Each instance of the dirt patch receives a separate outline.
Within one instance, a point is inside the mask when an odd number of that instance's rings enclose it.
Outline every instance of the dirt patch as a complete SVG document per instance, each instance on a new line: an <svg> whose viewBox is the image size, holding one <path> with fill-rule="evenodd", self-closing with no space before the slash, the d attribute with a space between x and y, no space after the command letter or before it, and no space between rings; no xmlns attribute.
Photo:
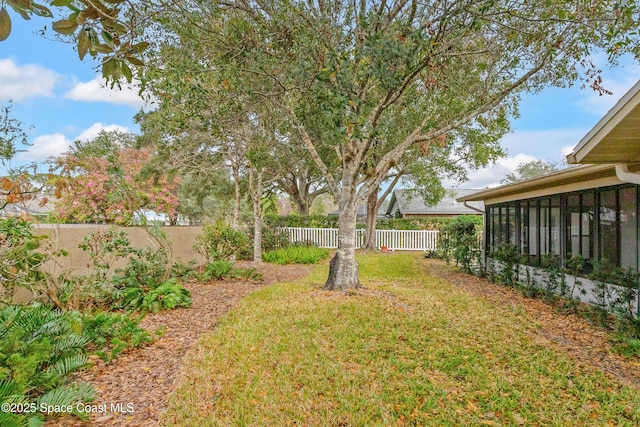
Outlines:
<svg viewBox="0 0 640 427"><path fill-rule="evenodd" d="M97 410L86 423L72 416L47 421L46 426L157 426L161 414L166 410L169 396L175 389L182 358L204 332L215 327L218 320L248 294L269 284L298 280L307 276L313 267L307 266L280 266L265 264L257 268L264 280L260 282L226 281L208 283L189 283L184 286L191 292L193 303L190 308L168 311L147 315L140 325L150 331L162 330L162 336L148 346L124 354L108 365L97 359L95 365L80 374L78 380L92 382L96 387L98 398L93 404ZM247 268L252 264L236 263L236 267Z"/></svg>
<svg viewBox="0 0 640 427"><path fill-rule="evenodd" d="M626 384L640 387L640 360L623 357L613 352L611 342L611 333L591 323L586 319L574 314L558 313L556 308L539 299L527 298L514 289L491 283L486 280L460 272L453 266L437 260L426 259L427 270L433 275L445 279L453 285L486 299L495 304L517 306L523 310L540 325L540 329L535 331L535 338L566 353L580 364L596 368L616 378Z"/></svg>

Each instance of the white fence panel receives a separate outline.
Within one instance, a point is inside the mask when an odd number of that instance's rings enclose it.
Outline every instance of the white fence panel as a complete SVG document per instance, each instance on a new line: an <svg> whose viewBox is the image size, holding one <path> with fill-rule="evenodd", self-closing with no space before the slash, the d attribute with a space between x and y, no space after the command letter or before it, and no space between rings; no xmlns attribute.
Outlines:
<svg viewBox="0 0 640 427"><path fill-rule="evenodd" d="M424 251L436 250L438 246L439 231L435 230L376 230L376 240L378 248L386 247L389 250ZM312 244L322 248L337 248L338 244L338 229L332 228L302 228L284 227L280 229L288 234L289 242L294 243ZM360 248L364 243L365 230L357 228L355 237L356 239L356 247Z"/></svg>

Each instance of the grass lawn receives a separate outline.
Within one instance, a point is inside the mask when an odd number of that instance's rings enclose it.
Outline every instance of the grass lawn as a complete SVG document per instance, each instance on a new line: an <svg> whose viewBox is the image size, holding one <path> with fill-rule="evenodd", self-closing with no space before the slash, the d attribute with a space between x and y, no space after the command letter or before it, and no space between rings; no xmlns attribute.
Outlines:
<svg viewBox="0 0 640 427"><path fill-rule="evenodd" d="M186 359L185 376L173 397L164 423L177 426L236 425L279 426L283 425L348 426L397 425L467 426L486 425L544 426L553 425L640 425L640 394L636 388L627 387L594 370L577 366L568 356L548 348L535 339L536 321L516 307L500 307L471 295L428 273L417 254L369 254L359 257L361 279L368 289L351 295L322 291L316 286L326 279L327 264L319 265L305 282L280 284L253 293L223 319L216 329L205 335Z"/></svg>

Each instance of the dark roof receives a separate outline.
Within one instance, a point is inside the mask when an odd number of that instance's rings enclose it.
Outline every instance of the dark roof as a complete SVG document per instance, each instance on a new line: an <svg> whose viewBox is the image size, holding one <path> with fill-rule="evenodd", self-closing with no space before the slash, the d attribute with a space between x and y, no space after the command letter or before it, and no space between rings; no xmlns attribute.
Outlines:
<svg viewBox="0 0 640 427"><path fill-rule="evenodd" d="M366 218L367 214L366 212L366 208L364 205L360 205L357 209L357 218L360 219ZM385 209L386 208L382 207L378 210L377 217L380 218L384 218L385 216ZM339 216L340 210L338 209L328 214L328 216Z"/></svg>
<svg viewBox="0 0 640 427"><path fill-rule="evenodd" d="M399 189L394 191L386 214L393 214L398 210L404 215L455 215L478 214L484 212L484 202L472 202L468 203L473 209L456 200L456 199L481 191L477 189L447 189L444 197L435 205L426 205L422 197L417 194L412 194L412 190Z"/></svg>

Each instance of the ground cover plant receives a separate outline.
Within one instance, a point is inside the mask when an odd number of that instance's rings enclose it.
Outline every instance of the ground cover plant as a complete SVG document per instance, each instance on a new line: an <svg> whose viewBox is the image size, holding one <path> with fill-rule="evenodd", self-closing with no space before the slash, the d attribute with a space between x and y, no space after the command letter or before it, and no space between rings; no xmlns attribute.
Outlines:
<svg viewBox="0 0 640 427"><path fill-rule="evenodd" d="M313 246L303 245L292 245L276 249L263 253L263 261L270 263L283 265L288 264L314 264L329 256L329 251L330 250Z"/></svg>
<svg viewBox="0 0 640 427"><path fill-rule="evenodd" d="M577 365L571 358L536 338L540 325L523 310L508 306L497 306L431 275L416 254L364 254L359 257L361 276L367 288L344 294L319 290L327 265L318 266L307 281L272 286L253 293L221 321L215 330L204 336L185 362L185 378L172 399L165 421L167 425L489 425L637 425L640 421L640 397L637 388L621 384L593 368Z"/></svg>
<svg viewBox="0 0 640 427"><path fill-rule="evenodd" d="M525 296L542 299L562 312L577 314L588 319L606 331L612 332L611 341L615 343L614 351L629 357L640 357L640 317L637 311L639 273L633 269L625 269L613 266L606 260L588 260L579 255L575 255L568 259L565 267L561 267L556 255L543 256L542 269L537 271L525 266L525 261L515 246L508 244L501 244L488 260L485 271L480 271L492 282L517 289ZM587 294L584 281L586 275L593 284L592 303L585 303L579 298ZM584 273L588 266L591 271L589 274Z"/></svg>
<svg viewBox="0 0 640 427"><path fill-rule="evenodd" d="M79 247L89 252L91 264L89 272L79 275L66 271L52 272L47 263L58 265L56 257L65 256L65 251L53 250L53 244L47 238L34 236L31 224L20 219L0 219L0 281L3 285L3 292L0 296L0 401L7 410L0 412L0 426L42 425L46 415L42 405L71 406L92 401L96 397L92 385L73 382L72 374L89 364L90 355L97 355L108 363L124 351L152 342L151 334L138 325L146 312L190 306L190 294L171 275L166 239L159 230L150 230L150 235L158 245L152 248L132 248L125 231L114 228L90 233ZM13 293L20 288L27 289L36 300L27 304L14 304ZM114 262L127 258L127 265L121 270L113 270ZM87 414L75 410L73 414L85 418ZM126 312L116 310L124 307Z"/></svg>

